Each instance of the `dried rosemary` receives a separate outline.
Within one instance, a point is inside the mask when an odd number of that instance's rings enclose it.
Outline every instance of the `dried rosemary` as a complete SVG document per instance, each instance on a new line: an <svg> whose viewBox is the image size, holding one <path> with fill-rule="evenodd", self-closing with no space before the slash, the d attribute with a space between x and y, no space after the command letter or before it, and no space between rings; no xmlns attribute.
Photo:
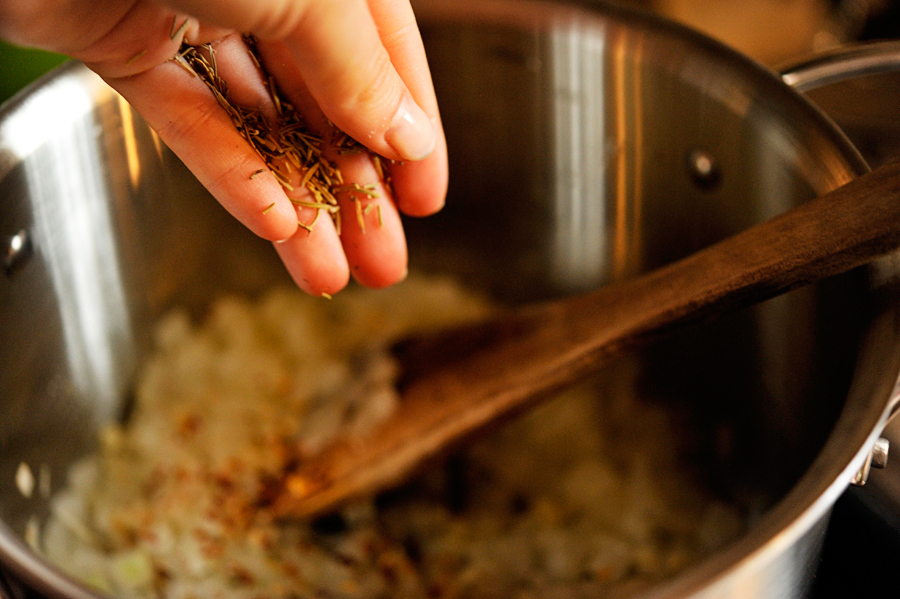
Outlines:
<svg viewBox="0 0 900 599"><path fill-rule="evenodd" d="M180 25L176 27L177 19L177 14L173 19L172 27L170 31L170 39L174 40L184 32L188 25L189 21L186 17Z"/></svg>
<svg viewBox="0 0 900 599"><path fill-rule="evenodd" d="M315 218L309 223L297 223L310 232L323 211L331 216L339 233L341 229L339 205L335 195L347 192L356 205L358 222L365 232L364 216L372 205L362 206L361 201L377 199L376 184L346 184L337 165L322 155L323 139L309 130L299 113L282 95L273 78L266 74L269 93L276 110L276 123L271 123L258 108L247 108L230 102L228 98L228 85L218 72L215 49L211 45L195 46L184 44L174 60L204 81L230 117L233 124L265 163L268 169L287 192L290 199L297 206L316 209ZM352 154L369 150L342 132L336 131L334 144L339 154ZM298 183L310 192L312 199L293 198L291 192L295 191L291 176L294 171L300 174ZM381 157L371 153L378 176L387 187L391 184ZM251 56L255 65L263 69L252 38L247 38ZM266 171L258 170L248 175L251 179ZM378 206L379 226L381 225L381 210Z"/></svg>
<svg viewBox="0 0 900 599"><path fill-rule="evenodd" d="M141 50L126 60L125 64L130 65L142 57L146 54L146 50Z"/></svg>

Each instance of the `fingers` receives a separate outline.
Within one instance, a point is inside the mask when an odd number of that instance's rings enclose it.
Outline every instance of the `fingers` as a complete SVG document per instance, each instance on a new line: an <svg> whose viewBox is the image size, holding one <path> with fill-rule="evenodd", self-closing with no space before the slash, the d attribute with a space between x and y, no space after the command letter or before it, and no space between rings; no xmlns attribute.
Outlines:
<svg viewBox="0 0 900 599"><path fill-rule="evenodd" d="M303 115L303 121L309 130L323 138L323 154L327 163L335 165L344 182L332 188L339 202L339 212L335 215L340 232L327 211L307 208L298 208L299 230L289 239L275 246L291 275L301 288L314 295L334 294L346 284L351 270L354 277L368 287L382 287L395 283L406 275L407 254L402 225L389 191L381 182L382 175L377 171L369 153L362 151L344 153L328 143L334 131L300 80L292 64L275 61L285 66L273 74L279 80L293 80L296 85L290 99ZM278 115L269 85L240 36L230 36L215 45L217 72L228 83L229 99L233 104L258 108L274 123ZM300 204L308 204L316 200L303 183L306 174L296 167L291 168L286 159L270 163L290 181L287 196ZM278 44L275 55L285 58L286 51ZM272 54L263 54L273 61Z"/></svg>
<svg viewBox="0 0 900 599"><path fill-rule="evenodd" d="M345 179L352 183L338 194L341 219L341 240L352 274L356 280L367 287L380 288L395 284L406 277L408 260L406 243L401 220L389 188L381 181L379 173L367 152L334 157Z"/></svg>
<svg viewBox="0 0 900 599"><path fill-rule="evenodd" d="M201 23L185 14L172 12L150 0L125 1L113 0L98 0L93 5L93 11L76 10L77 3L57 0L69 8L56 13L49 9L37 18L40 28L31 27L22 34L28 36L25 43L69 55L83 62L104 78L117 78L135 75L148 70L172 58L183 42L197 45L223 38L229 31Z"/></svg>
<svg viewBox="0 0 900 599"><path fill-rule="evenodd" d="M397 72L408 85L408 89L419 105L423 107L436 135L435 148L426 158L416 161L406 160L389 165L397 205L402 212L411 216L427 216L443 208L448 182L447 148L425 52L412 10L407 0L370 0L371 13L384 48ZM260 45L268 55L266 62L267 66L297 105L305 101L300 96L315 97L314 89L299 63L294 60L287 43L265 43ZM345 126L329 115L336 125L354 136ZM371 148L365 137L353 137ZM313 105L321 102L317 97Z"/></svg>
<svg viewBox="0 0 900 599"><path fill-rule="evenodd" d="M131 11L133 2L129 0L95 0L87 11L88 4L71 0L10 1L0 1L0 35L4 40L20 45L45 49L68 54L88 46L108 32Z"/></svg>
<svg viewBox="0 0 900 599"><path fill-rule="evenodd" d="M379 288L393 284L405 278L407 271L407 249L401 220L390 189L383 183L385 161L378 160L383 168L377 168L371 154L360 149L348 151L328 142L338 132L328 122L310 93L284 43L260 43L258 47L262 58L269 72L279 83L280 88L299 111L310 129L325 140L324 155L327 160L335 164L343 180L335 194L339 204L340 238L353 277L365 286Z"/></svg>
<svg viewBox="0 0 900 599"><path fill-rule="evenodd" d="M237 0L170 0L178 14L138 0L116 28L84 51L82 59L88 62L128 99L230 213L263 238L282 242L276 248L298 285L312 294L333 293L345 285L350 273L365 285L381 288L406 276L406 247L398 210L417 216L434 213L443 205L447 182L446 146L423 47L408 0L315 0L264 0L250 4ZM165 61L183 41L197 44L223 32L222 27L232 27L264 37L281 38L283 69L276 74L280 86L300 88L306 114L323 114L353 137L381 155L399 160L387 166L396 194L396 203L367 155L357 158L329 153L345 173L349 187L336 195L343 214L339 230L325 217L309 232L303 225L312 222L321 211L296 208L297 195L282 188L199 79L195 79L174 63ZM266 84L250 64L245 48L236 51L227 40L220 45L220 65L228 71L229 91L247 105L275 114ZM159 40L148 49L139 49L142 40Z"/></svg>
<svg viewBox="0 0 900 599"><path fill-rule="evenodd" d="M174 62L168 62L135 76L107 79L111 86L121 93L221 204L225 209L257 235L270 240L284 240L297 231L297 221L294 208L273 176L252 176L258 171L267 169L265 163L250 147L200 79L189 74Z"/></svg>
<svg viewBox="0 0 900 599"><path fill-rule="evenodd" d="M424 48L412 8L407 0L368 0L370 10L379 32L379 36L391 59L392 63L412 95L428 116L436 133L435 150L424 160L392 165L390 169L398 206L402 212L411 216L425 216L435 213L443 207L448 183L447 146L439 115L438 105Z"/></svg>
<svg viewBox="0 0 900 599"><path fill-rule="evenodd" d="M344 251L331 219L311 209L301 209L297 217L308 226L313 223L309 230L301 228L296 234L284 241L275 243L276 250L295 283L304 291L315 296L328 296L333 295L345 287L349 280L349 272Z"/></svg>
<svg viewBox="0 0 900 599"><path fill-rule="evenodd" d="M252 33L261 39L283 41L290 50L311 93L323 111L338 127L377 153L396 160L419 160L429 155L438 144L438 135L429 116L418 103L391 61L391 56L382 41L366 0L273 0L245 3L234 0L168 0L171 6L214 24ZM408 0L391 0L404 3Z"/></svg>
<svg viewBox="0 0 900 599"><path fill-rule="evenodd" d="M421 160L432 152L436 143L436 134L428 116L417 103L396 70L384 45L365 0L333 0L329 2L310 2L308 11L296 30L283 40L291 51L312 94L326 115L344 131L377 153L387 157L402 160Z"/></svg>
<svg viewBox="0 0 900 599"><path fill-rule="evenodd" d="M321 210L295 206L295 223L301 223L292 236L276 244L276 249L291 276L300 288L313 295L333 295L345 286L349 279L349 267L338 233L330 216ZM218 75L228 84L228 100L235 105L259 109L273 126L277 122L278 111L272 97L269 85L258 65L251 57L250 50L240 35L232 35L214 45ZM276 159L269 166L277 168L289 182L285 195L297 202L311 203L313 199L309 191L302 183L303 175L296 167L291 167L288 160ZM275 179L267 172L264 177Z"/></svg>
<svg viewBox="0 0 900 599"><path fill-rule="evenodd" d="M133 77L108 79L159 133L168 146L179 155L198 178L229 212L260 236L277 242L276 249L298 286L313 295L334 294L346 285L351 272L364 286L381 287L395 283L406 275L406 247L399 215L368 154L342 155L333 148L328 151L328 158L336 162L344 175L347 189L337 194L342 212L340 237L330 217L321 210L294 207L290 199L310 202L310 194L299 181L302 173L293 171L292 188L287 193L258 154L250 147L202 81L171 61ZM268 85L239 35L233 35L214 45L218 75L228 83L228 100L237 105L259 108L272 123L277 115ZM302 107L322 131L325 121L309 94Z"/></svg>

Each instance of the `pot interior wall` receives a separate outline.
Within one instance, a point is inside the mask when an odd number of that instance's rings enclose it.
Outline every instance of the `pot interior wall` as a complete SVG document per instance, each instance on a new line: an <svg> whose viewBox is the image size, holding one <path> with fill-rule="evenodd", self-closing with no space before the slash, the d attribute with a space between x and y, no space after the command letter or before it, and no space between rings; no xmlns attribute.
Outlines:
<svg viewBox="0 0 900 599"><path fill-rule="evenodd" d="M604 20L576 10L541 14L540 8L512 16L501 10L473 25L466 16L449 26L455 16L438 2L434 25L427 10L422 25L451 151L450 198L444 212L427 221L409 223L414 256L449 267L507 301L527 300L585 289L651 269L688 254L824 192L865 167L852 152L841 155L834 149L844 146L824 124L762 70L741 68L720 48L622 12ZM683 405L698 423L698 458L707 463L721 490L735 497L752 488L770 501L781 496L810 463L833 425L846 396L860 336L867 319L867 276L858 271L770 301L765 305L682 331L641 352L637 394Z"/></svg>
<svg viewBox="0 0 900 599"><path fill-rule="evenodd" d="M783 89L769 73L749 67L715 45L624 14L610 17L568 9L551 12L522 2L520 13L490 12L476 19L423 4L421 21L449 142L452 178L447 208L436 217L408 222L413 269L449 271L505 302L522 302L594 287L668 262L834 187L865 168L814 112ZM0 234L29 233L33 254L0 278L0 405L0 518L21 535L28 517L47 513L42 497L24 498L12 483L18 464L43 465L61 482L67 465L92 446L99 424L121 416L154 319L175 303L190 306L199 314L213 297L226 292L254 293L286 278L272 248L234 223L127 105L84 69L73 64L6 108L0 163ZM724 495L741 500L762 498L763 509L783 495L816 455L840 413L853 369L857 340L867 317L867 279L857 271L724 318L674 334L638 355L637 393L683 405L698 426L694 458L707 466L711 483Z"/></svg>

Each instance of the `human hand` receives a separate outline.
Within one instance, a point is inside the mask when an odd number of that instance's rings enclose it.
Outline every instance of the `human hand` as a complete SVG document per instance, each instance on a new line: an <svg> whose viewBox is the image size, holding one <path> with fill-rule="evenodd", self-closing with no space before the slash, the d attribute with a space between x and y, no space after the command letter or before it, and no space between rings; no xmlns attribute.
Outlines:
<svg viewBox="0 0 900 599"><path fill-rule="evenodd" d="M447 184L446 146L426 60L409 0L160 0L19 0L0 0L0 35L13 42L63 53L83 61L122 94L227 210L256 234L272 241L292 277L303 290L315 295L332 294L345 286L351 274L365 286L380 287L395 283L406 275L407 253L399 211L414 216L425 216L442 208ZM294 205L290 198L302 200L307 190L285 190L203 82L172 60L183 44L214 44L218 75L227 82L230 103L258 109L271 120L278 113L267 80L254 62L241 32L255 36L257 53L280 90L302 114L311 131L327 139L332 130L329 121L380 156L396 162L385 162L391 186L384 185L370 153L343 154L326 142L323 154L338 165L346 185L372 186L377 197L366 198L366 211L357 211L359 199L347 190L336 194L342 216L340 235L330 218L316 218L317 209Z"/></svg>

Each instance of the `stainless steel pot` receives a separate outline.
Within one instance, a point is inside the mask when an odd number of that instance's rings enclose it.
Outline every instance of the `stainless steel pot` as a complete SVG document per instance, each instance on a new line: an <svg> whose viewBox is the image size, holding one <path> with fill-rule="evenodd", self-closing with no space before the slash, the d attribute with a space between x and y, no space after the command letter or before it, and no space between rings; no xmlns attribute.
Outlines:
<svg viewBox="0 0 900 599"><path fill-rule="evenodd" d="M900 41L881 41L845 46L798 63L786 66L781 69L785 81L801 90L834 120L847 135L873 168L900 159L900 117L897 112L896 99L900 91ZM900 530L900 461L892 459L885 471L874 476L867 487L856 497L887 526ZM900 419L895 419L884 429L884 436L895 448L900 442Z"/></svg>
<svg viewBox="0 0 900 599"><path fill-rule="evenodd" d="M666 263L846 182L868 169L858 152L827 118L770 72L702 36L652 17L613 8L505 0L459 3L448 0L421 0L417 5L449 139L452 175L448 207L438 217L408 222L414 268L449 271L505 301L522 301L589 288ZM177 303L200 311L219 292L254 292L286 278L271 248L233 223L119 96L81 66L73 64L53 73L5 106L0 117L0 238L5 239L5 275L0 280L0 573L0 596L95 597L29 550L25 541L29 519L46 517L47 501L39 492L26 499L12 484L19 463L42 465L60 482L68 465L93 446L98 426L123 414L136 368L147 350L148 327L159 314ZM687 408L698 428L697 455L718 492L747 508L754 522L746 535L674 580L643 596L799 598L808 588L832 504L853 479L868 469L876 441L895 402L891 395L900 367L899 262L893 255L856 271L705 325L685 330L642 353L635 390Z"/></svg>

